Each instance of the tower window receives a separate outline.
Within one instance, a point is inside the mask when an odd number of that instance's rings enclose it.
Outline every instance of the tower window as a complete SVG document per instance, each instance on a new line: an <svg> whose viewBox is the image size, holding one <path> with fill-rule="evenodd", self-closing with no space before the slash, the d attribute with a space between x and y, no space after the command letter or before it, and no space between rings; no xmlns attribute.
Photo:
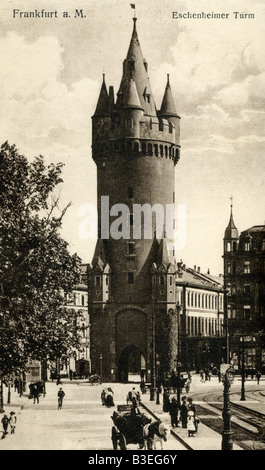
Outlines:
<svg viewBox="0 0 265 470"><path fill-rule="evenodd" d="M227 273L230 274L231 272L231 262L228 262L227 265Z"/></svg>
<svg viewBox="0 0 265 470"><path fill-rule="evenodd" d="M160 279L160 285L165 285L165 280L164 276L161 276Z"/></svg>
<svg viewBox="0 0 265 470"><path fill-rule="evenodd" d="M226 251L229 252L231 251L231 242L227 242L226 247Z"/></svg>
<svg viewBox="0 0 265 470"><path fill-rule="evenodd" d="M133 127L133 119L132 118L128 118L127 121L127 129L132 129Z"/></svg>
<svg viewBox="0 0 265 470"><path fill-rule="evenodd" d="M128 198L130 198L130 199L134 198L134 188L133 187L129 187L128 190Z"/></svg>
<svg viewBox="0 0 265 470"><path fill-rule="evenodd" d="M95 279L95 284L96 286L100 286L101 284L101 280L100 276L96 276Z"/></svg>
<svg viewBox="0 0 265 470"><path fill-rule="evenodd" d="M127 254L134 254L135 252L135 247L134 243L130 242L128 243L127 244Z"/></svg>
<svg viewBox="0 0 265 470"><path fill-rule="evenodd" d="M134 284L134 272L128 272L128 284Z"/></svg>

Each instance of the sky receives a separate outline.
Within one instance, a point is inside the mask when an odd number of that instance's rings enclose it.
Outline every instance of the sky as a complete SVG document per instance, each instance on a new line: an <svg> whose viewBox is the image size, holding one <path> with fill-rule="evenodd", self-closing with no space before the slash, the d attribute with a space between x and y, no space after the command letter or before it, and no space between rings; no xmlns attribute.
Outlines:
<svg viewBox="0 0 265 470"><path fill-rule="evenodd" d="M14 1L0 0L0 145L6 141L17 146L19 152L31 159L36 155L44 155L46 164L64 162L63 184L59 187L61 208L72 202L64 218L62 236L68 241L71 254L77 252L84 262L91 262L95 241L80 236L79 228L84 218L80 209L87 204L96 204L96 167L91 155L91 117L94 112L104 72L107 86L113 85L117 94L122 72L122 63L126 56L132 32L134 12L137 17L137 29L143 56L147 59L150 81L157 108L160 108L168 72L177 111L181 118L181 156L176 168L176 203L186 205L186 244L175 256L189 267L200 266L202 272L209 271L217 275L223 272L222 252L224 231L229 221L232 195L234 220L239 232L253 226L265 224L264 198L265 176L265 105L265 59L264 55L265 31L265 5L263 0L238 0L234 2L223 0L137 0L135 11L126 0L34 0ZM172 11L179 13L225 13L228 17L223 19L173 18ZM27 12L36 11L55 12L48 18L26 18ZM76 9L83 10L83 16L74 17ZM243 13L244 18L235 18L234 11ZM14 17L14 9L19 11Z"/></svg>

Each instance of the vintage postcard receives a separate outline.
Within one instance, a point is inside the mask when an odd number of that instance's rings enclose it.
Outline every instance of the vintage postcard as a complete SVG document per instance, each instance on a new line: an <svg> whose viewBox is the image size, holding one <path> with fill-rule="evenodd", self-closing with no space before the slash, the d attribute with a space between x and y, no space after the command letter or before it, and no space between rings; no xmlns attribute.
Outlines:
<svg viewBox="0 0 265 470"><path fill-rule="evenodd" d="M178 452L189 449L197 450L247 449L256 431L248 426L242 438L221 419L226 368L221 376L221 364L232 364L236 376L230 389L232 402L255 401L256 411L262 413L264 397L265 352L264 348L265 158L264 82L265 9L263 0L137 0L132 3L121 0L9 0L0 0L0 143L3 155L12 145L31 162L41 154L46 166L63 163L56 204L62 210L69 205L63 217L59 233L67 243L70 256L79 255L82 265L82 281L72 295L73 306L85 312L82 327L82 348L67 358L34 376L34 363L23 390L15 389L13 372L7 379L3 372L1 418L14 412L18 420L0 442L0 450L91 450L91 464L124 464L125 460L108 461L100 451L135 449L134 464L140 464L137 449L155 448L169 451L167 464L173 464ZM140 417L150 412L168 427L157 430L157 441L143 436L144 418L134 432L135 422L120 426L116 414L131 413L135 402L128 393L141 392ZM150 238L141 220L131 233L139 205L156 205L159 222L155 229L151 213ZM198 421L187 421L180 408L185 395L194 399ZM36 399L29 396L29 386L37 377L47 383ZM165 405L167 389L178 402L177 419ZM58 390L64 390L62 410L57 408ZM110 391L115 396L110 408L103 400ZM173 373L183 381L181 386L170 382ZM265 449L262 440L254 448ZM3 335L0 352L6 347ZM212 409L218 400L220 409ZM260 371L261 382L255 377Z"/></svg>

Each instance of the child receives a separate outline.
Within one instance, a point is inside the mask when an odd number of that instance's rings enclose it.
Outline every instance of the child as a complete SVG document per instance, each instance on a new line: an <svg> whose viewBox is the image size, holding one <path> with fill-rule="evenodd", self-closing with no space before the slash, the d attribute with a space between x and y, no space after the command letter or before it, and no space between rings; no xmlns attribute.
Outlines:
<svg viewBox="0 0 265 470"><path fill-rule="evenodd" d="M187 428L188 430L188 437L192 437L196 431L195 420L195 416L194 411L190 410L189 409L188 414Z"/></svg>
<svg viewBox="0 0 265 470"><path fill-rule="evenodd" d="M15 412L11 411L10 413L10 417L9 421L11 429L11 434L15 433L15 431L17 419L15 415Z"/></svg>

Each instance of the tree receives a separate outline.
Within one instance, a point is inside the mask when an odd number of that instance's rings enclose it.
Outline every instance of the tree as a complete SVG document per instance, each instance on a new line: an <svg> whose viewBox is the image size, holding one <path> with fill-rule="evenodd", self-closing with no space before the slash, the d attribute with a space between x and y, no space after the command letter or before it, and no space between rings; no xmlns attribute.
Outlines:
<svg viewBox="0 0 265 470"><path fill-rule="evenodd" d="M79 266L81 261L76 254L70 256L67 242L60 237L59 231L63 217L69 205L60 210L59 205L59 198L54 195L55 188L61 182L62 164L52 164L46 167L42 156L36 157L31 164L25 156L19 154L15 146L10 146L7 141L0 148L0 264L0 370L3 375L25 367L28 359L53 360L57 357L65 357L71 348L79 347L80 336L78 332L79 324L76 311L66 308L66 296L80 280Z"/></svg>

